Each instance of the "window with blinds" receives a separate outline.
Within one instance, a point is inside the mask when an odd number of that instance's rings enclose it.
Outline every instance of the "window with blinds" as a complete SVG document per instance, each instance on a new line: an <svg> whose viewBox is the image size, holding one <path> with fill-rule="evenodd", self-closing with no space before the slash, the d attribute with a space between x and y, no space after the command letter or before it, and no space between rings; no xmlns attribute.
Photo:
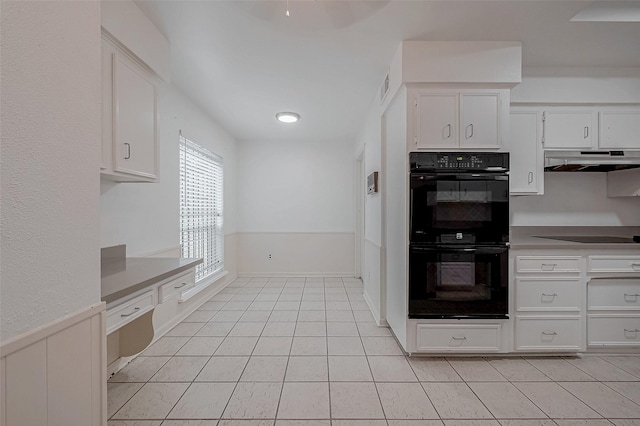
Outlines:
<svg viewBox="0 0 640 426"><path fill-rule="evenodd" d="M180 241L182 257L191 258L203 258L204 262L196 267L196 282L218 272L222 272L224 268L223 199L223 165L222 158L180 135Z"/></svg>

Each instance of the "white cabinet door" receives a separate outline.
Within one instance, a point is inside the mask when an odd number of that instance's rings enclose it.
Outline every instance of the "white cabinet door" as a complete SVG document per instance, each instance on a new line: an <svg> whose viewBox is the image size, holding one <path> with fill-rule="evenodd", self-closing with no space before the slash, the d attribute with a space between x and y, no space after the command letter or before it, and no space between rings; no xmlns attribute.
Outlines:
<svg viewBox="0 0 640 426"><path fill-rule="evenodd" d="M510 117L510 141L511 145L510 160L510 193L515 194L543 194L543 179L544 175L543 154L540 131L541 125L541 115L538 111L512 110Z"/></svg>
<svg viewBox="0 0 640 426"><path fill-rule="evenodd" d="M640 149L640 109L635 110L619 111L601 111L599 117L599 147L606 149Z"/></svg>
<svg viewBox="0 0 640 426"><path fill-rule="evenodd" d="M460 94L460 109L461 113L460 130L460 148L499 148L500 144L499 135L499 104L500 98L498 93L487 93L485 94Z"/></svg>
<svg viewBox="0 0 640 426"><path fill-rule="evenodd" d="M446 94L424 93L418 93L416 96L416 147L419 149L431 149L436 148L453 149L458 148L458 97L456 93Z"/></svg>
<svg viewBox="0 0 640 426"><path fill-rule="evenodd" d="M113 70L114 98L114 167L116 171L151 178L156 178L156 89L153 83L137 65L120 55L115 53Z"/></svg>
<svg viewBox="0 0 640 426"><path fill-rule="evenodd" d="M544 132L544 147L547 149L582 149L587 150L592 149L595 145L595 134L594 129L596 112L586 111L553 111L548 110L543 113Z"/></svg>

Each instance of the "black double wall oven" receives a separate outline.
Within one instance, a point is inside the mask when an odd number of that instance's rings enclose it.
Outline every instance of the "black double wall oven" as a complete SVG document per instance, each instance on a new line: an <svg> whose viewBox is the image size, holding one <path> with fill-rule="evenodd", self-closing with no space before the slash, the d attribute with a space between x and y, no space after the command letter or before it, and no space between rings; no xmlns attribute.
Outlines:
<svg viewBox="0 0 640 426"><path fill-rule="evenodd" d="M508 153L441 153L415 152L410 154L410 233L409 256L409 318L508 318L509 179L508 174L509 160Z"/></svg>

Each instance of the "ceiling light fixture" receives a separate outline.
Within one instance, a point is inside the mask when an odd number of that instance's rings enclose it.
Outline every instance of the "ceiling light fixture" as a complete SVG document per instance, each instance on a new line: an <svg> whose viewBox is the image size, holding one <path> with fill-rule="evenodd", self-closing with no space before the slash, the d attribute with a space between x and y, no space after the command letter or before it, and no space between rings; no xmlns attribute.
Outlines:
<svg viewBox="0 0 640 426"><path fill-rule="evenodd" d="M296 113L292 112L280 112L276 114L277 121L278 120L284 123L293 123L297 122L300 118L300 115Z"/></svg>

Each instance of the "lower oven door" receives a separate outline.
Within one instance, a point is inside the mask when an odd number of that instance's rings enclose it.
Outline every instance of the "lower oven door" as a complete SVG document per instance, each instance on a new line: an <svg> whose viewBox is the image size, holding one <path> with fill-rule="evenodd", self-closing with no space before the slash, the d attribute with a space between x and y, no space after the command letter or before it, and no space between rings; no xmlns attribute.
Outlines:
<svg viewBox="0 0 640 426"><path fill-rule="evenodd" d="M421 246L411 245L409 261L409 318L508 318L508 249L507 245L483 246Z"/></svg>

